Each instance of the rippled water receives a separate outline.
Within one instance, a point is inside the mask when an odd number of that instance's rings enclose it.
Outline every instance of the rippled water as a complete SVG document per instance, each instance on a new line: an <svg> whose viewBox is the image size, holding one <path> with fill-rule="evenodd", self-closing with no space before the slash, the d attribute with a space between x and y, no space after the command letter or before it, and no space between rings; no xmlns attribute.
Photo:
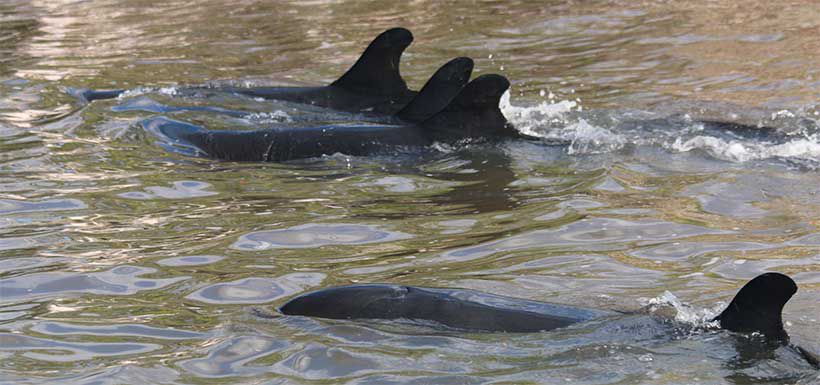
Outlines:
<svg viewBox="0 0 820 385"><path fill-rule="evenodd" d="M544 5L533 2L327 2L35 1L7 0L0 9L0 382L39 384L192 383L517 384L818 383L818 373L785 347L765 354L729 334L692 328L715 314L745 281L766 270L793 276L801 289L783 311L793 342L820 353L820 231L815 227L820 209L820 116L820 8L816 2L587 2ZM437 67L454 56L474 56L478 73L502 72L514 85L501 107L516 127L542 140L439 146L423 153L354 157L341 155L284 164L218 162L166 151L138 122L158 114L211 127L248 127L340 118L320 109L227 96L203 98L178 94L183 84L324 84L344 71L376 33L399 24L414 31L415 41L402 58L402 74L416 90ZM328 321L276 315L275 307L300 292L353 282L381 282L474 289L520 298L636 312L547 333L512 334L466 333L415 324ZM80 88L130 88L123 98L83 105L67 91Z"/></svg>

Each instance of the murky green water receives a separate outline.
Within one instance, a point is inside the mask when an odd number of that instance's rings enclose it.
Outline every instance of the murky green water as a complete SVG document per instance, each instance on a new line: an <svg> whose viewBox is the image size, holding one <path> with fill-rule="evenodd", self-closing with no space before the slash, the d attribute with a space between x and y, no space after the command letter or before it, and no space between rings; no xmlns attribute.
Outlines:
<svg viewBox="0 0 820 385"><path fill-rule="evenodd" d="M6 1L0 4L0 382L88 384L293 384L563 384L818 383L818 373L788 349L750 356L728 333L694 330L691 325L718 311L745 281L766 270L791 274L801 288L783 311L793 342L819 353L820 203L818 104L820 93L820 9L815 2L670 3L596 2L553 4L470 2L284 2ZM323 112L246 99L197 100L174 95L175 86L222 82L241 84L324 84L344 71L376 33L399 24L414 31L415 41L402 58L402 74L416 90L437 67L454 56L474 56L478 74L499 72L511 79L514 87L502 110L519 128L544 140L441 148L421 154L351 158L341 155L286 164L228 163L165 152L137 123L156 114L132 106L204 104L259 112L230 122L252 127ZM328 321L278 316L274 307L303 291L353 282L382 282L475 289L515 297L619 310L639 310L648 300L691 303L678 311L678 321L640 314L547 333L515 334L461 333L416 325ZM141 89L124 98L83 105L65 92L70 87ZM776 128L762 132L721 132L696 123L697 119L725 120ZM175 118L218 127L229 118L189 111L171 114Z"/></svg>

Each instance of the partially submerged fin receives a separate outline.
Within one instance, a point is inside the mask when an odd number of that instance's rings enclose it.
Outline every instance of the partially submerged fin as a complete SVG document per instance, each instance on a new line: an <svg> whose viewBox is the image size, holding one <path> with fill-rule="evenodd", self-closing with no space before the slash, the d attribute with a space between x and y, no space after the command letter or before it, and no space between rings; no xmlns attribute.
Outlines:
<svg viewBox="0 0 820 385"><path fill-rule="evenodd" d="M357 61L348 71L330 85L355 91L375 93L381 95L400 95L408 92L407 85L400 75L399 66L400 57L405 49L413 42L413 36L409 30L402 28L394 28L383 32L374 39Z"/></svg>
<svg viewBox="0 0 820 385"><path fill-rule="evenodd" d="M448 62L438 69L409 104L395 115L406 122L417 123L426 120L445 108L460 92L469 80L474 64L472 59L465 57L458 57Z"/></svg>
<svg viewBox="0 0 820 385"><path fill-rule="evenodd" d="M124 89L104 90L96 90L81 88L72 88L68 89L68 93L84 102L89 103L93 101L98 100L113 99L118 97L126 91Z"/></svg>
<svg viewBox="0 0 820 385"><path fill-rule="evenodd" d="M790 277L779 273L766 273L756 277L744 285L725 310L713 320L719 321L721 327L727 330L743 333L750 333L757 332L763 334L766 338L787 341L789 337L783 327L781 312L784 306L797 290L797 285Z"/></svg>
<svg viewBox="0 0 820 385"><path fill-rule="evenodd" d="M499 107L501 97L510 87L509 81L503 76L495 74L488 74L477 77L467 84L459 93L444 109L422 123L426 130L431 133L434 139L454 139L492 137L519 137L520 135L507 121Z"/></svg>

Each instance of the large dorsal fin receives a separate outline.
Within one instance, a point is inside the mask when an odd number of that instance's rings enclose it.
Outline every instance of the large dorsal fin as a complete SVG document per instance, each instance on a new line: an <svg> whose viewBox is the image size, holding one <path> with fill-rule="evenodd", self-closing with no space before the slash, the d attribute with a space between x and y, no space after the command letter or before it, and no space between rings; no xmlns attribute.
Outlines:
<svg viewBox="0 0 820 385"><path fill-rule="evenodd" d="M434 139L439 140L490 137L516 137L520 135L507 121L499 107L501 96L509 89L510 83L504 76L493 74L485 74L470 81L444 109L425 121L421 123Z"/></svg>
<svg viewBox="0 0 820 385"><path fill-rule="evenodd" d="M409 30L402 28L394 28L383 32L374 39L355 63L348 71L330 85L356 91L373 93L381 95L402 95L408 91L407 86L400 74L399 67L400 58L403 52L413 42L413 36Z"/></svg>
<svg viewBox="0 0 820 385"><path fill-rule="evenodd" d="M744 333L758 332L771 339L788 340L788 336L783 327L781 312L784 306L797 290L797 285L790 277L779 273L766 273L756 277L743 286L725 310L713 320L719 321L722 328L732 331Z"/></svg>
<svg viewBox="0 0 820 385"><path fill-rule="evenodd" d="M446 107L459 93L468 82L473 68L473 60L466 57L458 57L448 62L438 69L409 104L395 115L406 122L418 123L428 119Z"/></svg>

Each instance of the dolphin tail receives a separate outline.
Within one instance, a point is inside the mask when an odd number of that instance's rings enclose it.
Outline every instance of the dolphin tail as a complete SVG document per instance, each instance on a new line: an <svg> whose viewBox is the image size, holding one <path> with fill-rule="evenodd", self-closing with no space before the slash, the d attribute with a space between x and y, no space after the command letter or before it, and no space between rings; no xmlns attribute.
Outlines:
<svg viewBox="0 0 820 385"><path fill-rule="evenodd" d="M413 36L409 30L402 28L393 28L383 32L374 39L355 63L348 71L330 85L356 91L361 91L383 95L403 95L409 92L408 88L399 71L399 64L402 53L413 42Z"/></svg>
<svg viewBox="0 0 820 385"><path fill-rule="evenodd" d="M421 123L435 140L440 140L491 137L521 137L522 135L509 124L499 107L500 100L503 94L509 89L510 83L504 76L493 74L486 74L478 77L469 82L445 108Z"/></svg>
<svg viewBox="0 0 820 385"><path fill-rule="evenodd" d="M743 333L758 332L770 339L788 341L788 336L783 327L781 312L784 306L797 290L797 285L790 277L779 273L766 273L756 277L744 285L725 310L712 321L719 321L721 327L727 330Z"/></svg>
<svg viewBox="0 0 820 385"><path fill-rule="evenodd" d="M395 116L407 122L416 123L426 120L445 108L458 94L469 80L474 64L472 59L465 57L458 57L441 66L427 82L413 99L400 111Z"/></svg>

